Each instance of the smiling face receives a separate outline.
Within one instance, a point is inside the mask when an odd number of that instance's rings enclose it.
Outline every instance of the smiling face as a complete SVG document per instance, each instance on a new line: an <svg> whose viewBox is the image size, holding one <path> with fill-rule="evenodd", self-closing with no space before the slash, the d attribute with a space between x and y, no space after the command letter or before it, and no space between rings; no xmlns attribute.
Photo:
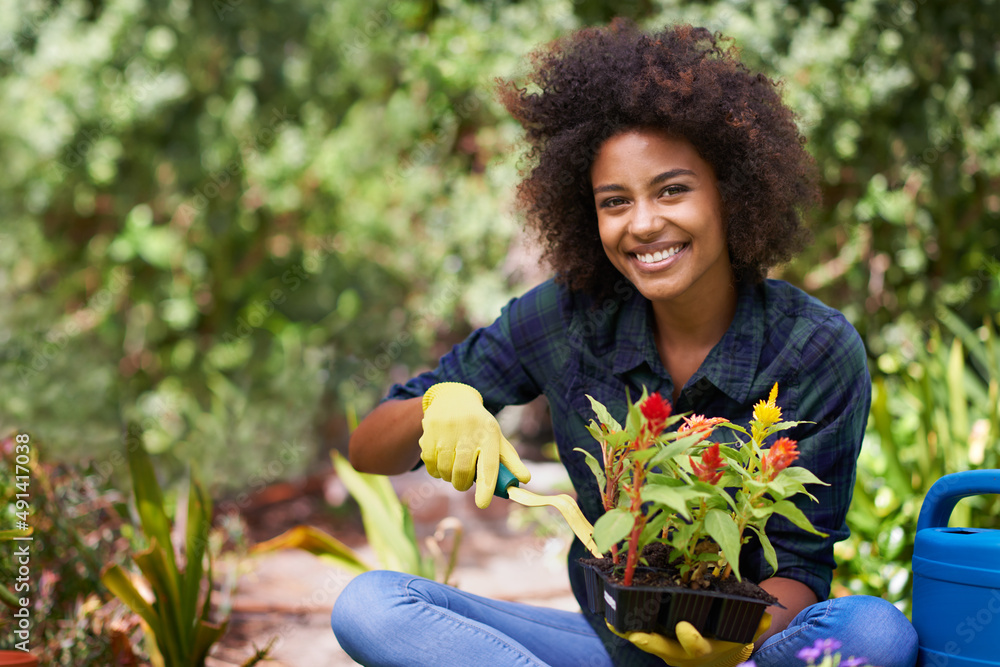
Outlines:
<svg viewBox="0 0 1000 667"><path fill-rule="evenodd" d="M721 199L714 170L699 155L689 142L652 129L634 129L612 136L602 145L591 168L591 177L602 244L609 259L655 307L674 306L681 308L713 302L732 291L733 274L728 254Z"/></svg>

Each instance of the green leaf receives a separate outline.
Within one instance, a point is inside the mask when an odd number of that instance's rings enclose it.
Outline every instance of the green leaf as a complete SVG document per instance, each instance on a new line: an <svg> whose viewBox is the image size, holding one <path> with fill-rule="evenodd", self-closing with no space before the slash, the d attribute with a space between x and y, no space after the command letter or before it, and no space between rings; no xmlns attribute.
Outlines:
<svg viewBox="0 0 1000 667"><path fill-rule="evenodd" d="M685 481L674 476L661 473L649 472L646 477L647 485L659 485L677 488L686 488L687 485Z"/></svg>
<svg viewBox="0 0 1000 667"><path fill-rule="evenodd" d="M766 561L771 567L773 572L777 571L778 566L776 553L772 544L762 529L760 529L756 526L750 524L749 528L753 530L758 536Z"/></svg>
<svg viewBox="0 0 1000 667"><path fill-rule="evenodd" d="M781 515L788 519L796 526L811 533L825 537L828 535L814 528L811 523L802 511L790 501L786 500L781 500L774 503L771 507L773 512Z"/></svg>
<svg viewBox="0 0 1000 667"><path fill-rule="evenodd" d="M381 475L360 473L354 470L343 456L335 451L332 456L336 473L358 503L361 510L363 523L369 543L384 568L419 575L423 567L418 545L408 534L405 527L404 509L388 478Z"/></svg>
<svg viewBox="0 0 1000 667"><path fill-rule="evenodd" d="M128 457L132 480L133 491L144 534L151 542L155 540L163 548L176 571L176 567L170 535L170 522L165 511L162 493L149 455L141 442L130 443Z"/></svg>
<svg viewBox="0 0 1000 667"><path fill-rule="evenodd" d="M646 467L652 467L647 462L658 454L658 450L652 447L632 452L628 455L630 461L646 463Z"/></svg>
<svg viewBox="0 0 1000 667"><path fill-rule="evenodd" d="M728 506L736 511L736 504L734 499L726 491L724 486L720 484L716 485L709 484L701 481L695 481L684 490L685 497L697 497L709 499L710 504L714 499L719 506Z"/></svg>
<svg viewBox="0 0 1000 667"><path fill-rule="evenodd" d="M11 529L0 530L0 541L12 541L16 537L25 537L33 535L33 527L30 528L26 530Z"/></svg>
<svg viewBox="0 0 1000 667"><path fill-rule="evenodd" d="M599 422L604 424L610 431L622 431L621 425L612 417L610 413L604 405L589 395L586 396L588 398Z"/></svg>
<svg viewBox="0 0 1000 667"><path fill-rule="evenodd" d="M597 442L602 444L606 442L606 436L597 423L593 419L585 427L587 430Z"/></svg>
<svg viewBox="0 0 1000 667"><path fill-rule="evenodd" d="M743 434L750 438L750 434L745 428L731 422L724 422L719 425L721 426Z"/></svg>
<svg viewBox="0 0 1000 667"><path fill-rule="evenodd" d="M140 616L149 628L155 642L157 637L163 636L163 622L159 615L134 586L125 571L118 565L108 565L101 574L101 581L111 593L130 609Z"/></svg>
<svg viewBox="0 0 1000 667"><path fill-rule="evenodd" d="M763 437L766 438L776 433L790 429L800 424L809 423L815 423L808 421L782 421L784 422L779 422L768 427L764 432Z"/></svg>
<svg viewBox="0 0 1000 667"><path fill-rule="evenodd" d="M589 452L581 448L574 448L574 450L582 453L589 468L590 468L596 479L600 489L604 489L606 485L606 478L603 469L603 465Z"/></svg>
<svg viewBox="0 0 1000 667"><path fill-rule="evenodd" d="M639 543L640 551L643 545L648 544L658 538L664 526L671 517L669 513L661 511L654 515L649 519L640 536Z"/></svg>
<svg viewBox="0 0 1000 667"><path fill-rule="evenodd" d="M221 639L227 629L228 623L216 624L203 621L199 621L197 625L192 652L192 665L203 665L210 649L215 643Z"/></svg>
<svg viewBox="0 0 1000 667"><path fill-rule="evenodd" d="M193 467L189 477L189 489L186 534L186 561L185 570L181 579L181 614L186 618L192 619L196 616L204 571L203 562L207 551L211 519L211 501L201 484Z"/></svg>
<svg viewBox="0 0 1000 667"><path fill-rule="evenodd" d="M608 511L598 519L594 526L593 538L598 549L602 554L608 552L613 545L617 544L627 537L633 528L635 519L629 511L617 508Z"/></svg>
<svg viewBox="0 0 1000 667"><path fill-rule="evenodd" d="M644 502L651 502L660 504L672 509L686 519L690 520L691 516L686 501L678 491L673 488L667 486L653 485L647 483L641 490L641 497Z"/></svg>
<svg viewBox="0 0 1000 667"><path fill-rule="evenodd" d="M730 514L721 510L714 509L707 512L704 522L704 527L709 536L718 544L727 561L732 567L736 578L742 580L739 572L740 538L738 527Z"/></svg>
<svg viewBox="0 0 1000 667"><path fill-rule="evenodd" d="M684 453L701 440L701 434L693 434L678 439L662 446L658 448L656 454L650 462L650 468L661 465Z"/></svg>
<svg viewBox="0 0 1000 667"><path fill-rule="evenodd" d="M172 560L154 538L149 549L134 556L133 559L155 594L156 600L154 606L159 612L162 622L163 632L156 635L156 641L165 657L172 656L178 659L189 654L193 643L194 616L184 616L181 604L180 583L180 574Z"/></svg>
<svg viewBox="0 0 1000 667"><path fill-rule="evenodd" d="M947 378L949 409L949 420L956 442L962 442L968 437L969 427L965 381L965 362L963 346L959 338L954 338L949 353L947 369Z"/></svg>
<svg viewBox="0 0 1000 667"><path fill-rule="evenodd" d="M317 528L310 526L297 526L275 537L254 546L250 553L262 553L294 548L309 552L347 570L352 574L359 574L373 569L356 552L336 538Z"/></svg>
<svg viewBox="0 0 1000 667"><path fill-rule="evenodd" d="M829 486L829 484L820 480L816 475L807 469L800 466L792 466L787 468L780 473L779 478L788 481L793 481L802 484L819 484L825 486Z"/></svg>

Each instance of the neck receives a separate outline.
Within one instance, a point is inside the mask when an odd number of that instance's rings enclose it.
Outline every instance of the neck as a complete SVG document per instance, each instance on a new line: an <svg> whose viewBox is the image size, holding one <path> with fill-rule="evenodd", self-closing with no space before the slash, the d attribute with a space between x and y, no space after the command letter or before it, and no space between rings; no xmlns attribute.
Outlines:
<svg viewBox="0 0 1000 667"><path fill-rule="evenodd" d="M735 315L737 300L736 286L730 283L722 293L711 299L703 299L701 303L689 302L682 307L677 303L653 302L653 306L656 346L662 362L674 383L672 399L677 402L682 389L697 371L715 345L720 341L731 324Z"/></svg>
<svg viewBox="0 0 1000 667"><path fill-rule="evenodd" d="M702 300L698 303L652 302L657 339L669 348L713 347L723 336L731 324L735 315L737 302L737 292L735 284L729 284L721 294L713 295L712 300Z"/></svg>

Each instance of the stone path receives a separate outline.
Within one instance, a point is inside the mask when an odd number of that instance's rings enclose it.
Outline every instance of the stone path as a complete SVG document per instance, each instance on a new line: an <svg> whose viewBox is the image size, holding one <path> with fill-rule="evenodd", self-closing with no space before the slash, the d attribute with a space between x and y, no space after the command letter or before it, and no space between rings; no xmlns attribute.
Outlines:
<svg viewBox="0 0 1000 667"><path fill-rule="evenodd" d="M544 508L523 508L509 501L496 498L486 511L475 508L472 492L458 493L446 483L429 478L423 470L392 478L395 489L408 502L414 516L418 537L422 543L444 517L457 517L463 524L463 538L452 582L463 590L490 597L570 610L578 608L569 588L565 567L565 557L572 535L555 510ZM208 667L229 667L242 664L258 648L275 638L269 658L258 663L261 667L337 667L356 664L340 648L329 626L329 615L337 596L352 577L342 570L304 551L286 551L256 556L244 563L233 602L230 628L221 644L214 649ZM527 488L540 493L566 492L569 483L560 464L531 463L533 478ZM343 494L333 481L326 494L335 499ZM372 563L378 562L366 545L357 550Z"/></svg>

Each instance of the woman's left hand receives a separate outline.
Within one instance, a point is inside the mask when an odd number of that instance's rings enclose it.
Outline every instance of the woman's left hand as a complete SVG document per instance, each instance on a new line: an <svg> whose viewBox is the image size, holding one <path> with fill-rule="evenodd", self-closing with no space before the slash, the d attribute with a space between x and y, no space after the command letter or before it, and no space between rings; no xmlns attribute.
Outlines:
<svg viewBox="0 0 1000 667"><path fill-rule="evenodd" d="M685 620L677 624L675 628L677 639L671 639L659 634L640 632L620 633L608 623L609 629L615 634L628 640L642 650L657 656L673 667L735 667L740 663L749 659L754 648L754 643L745 644L704 638L696 628ZM771 626L771 615L765 612L754 636L755 640L759 637Z"/></svg>

